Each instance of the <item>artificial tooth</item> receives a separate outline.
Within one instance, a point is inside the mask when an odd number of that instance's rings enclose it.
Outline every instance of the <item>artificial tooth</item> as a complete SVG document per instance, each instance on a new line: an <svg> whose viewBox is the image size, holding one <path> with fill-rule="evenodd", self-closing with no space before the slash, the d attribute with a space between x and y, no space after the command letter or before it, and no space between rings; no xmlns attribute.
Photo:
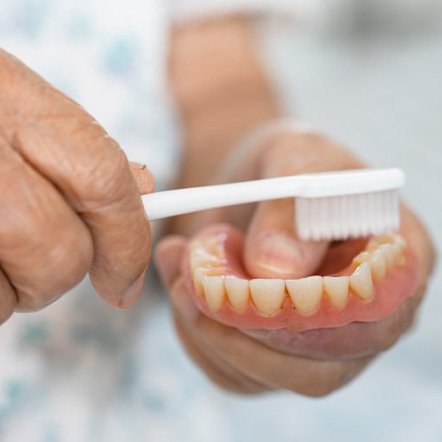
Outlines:
<svg viewBox="0 0 442 442"><path fill-rule="evenodd" d="M211 254L216 256L220 256L222 252L222 250L220 247L220 242L218 238L206 238L203 243L204 244L204 248Z"/></svg>
<svg viewBox="0 0 442 442"><path fill-rule="evenodd" d="M347 303L349 294L349 277L345 276L339 277L324 277L323 280L325 290L329 298L332 305L337 308L340 309L344 308Z"/></svg>
<svg viewBox="0 0 442 442"><path fill-rule="evenodd" d="M396 242L395 243L391 245L393 255L395 264L402 264L404 263L403 246L403 245Z"/></svg>
<svg viewBox="0 0 442 442"><path fill-rule="evenodd" d="M193 270L199 267L204 267L209 268L220 267L222 264L221 260L215 256L206 252L200 250L192 253L191 256L191 266Z"/></svg>
<svg viewBox="0 0 442 442"><path fill-rule="evenodd" d="M388 244L393 242L393 237L389 234L384 234L372 238L368 243L366 247L366 251L371 252L375 251L376 250L383 244Z"/></svg>
<svg viewBox="0 0 442 442"><path fill-rule="evenodd" d="M196 268L193 272L193 280L196 292L201 295L203 290L203 285L202 283L203 279L207 274L207 270L202 268Z"/></svg>
<svg viewBox="0 0 442 442"><path fill-rule="evenodd" d="M406 247L406 241L403 237L399 235L395 235L394 240L394 244L398 244L403 252L405 251Z"/></svg>
<svg viewBox="0 0 442 442"><path fill-rule="evenodd" d="M383 254L381 250L378 249L372 253L369 259L370 266L372 271L373 277L377 282L381 280L386 276L387 268L386 261Z"/></svg>
<svg viewBox="0 0 442 442"><path fill-rule="evenodd" d="M391 269L395 264L396 260L395 257L395 253L392 247L392 245L388 244L384 244L380 246L378 250L381 252L384 258L386 265L386 267L387 271Z"/></svg>
<svg viewBox="0 0 442 442"><path fill-rule="evenodd" d="M225 287L227 294L229 300L233 310L238 313L243 313L246 309L248 304L249 296L249 281L235 277L225 279Z"/></svg>
<svg viewBox="0 0 442 442"><path fill-rule="evenodd" d="M204 278L208 276L218 276L220 272L219 270L200 267L201 268L197 268L192 272L193 274L193 280L196 291L199 295L202 295L204 290L203 283Z"/></svg>
<svg viewBox="0 0 442 442"><path fill-rule="evenodd" d="M378 242L377 238L374 238L370 240L366 246L365 251L366 252L371 252L375 250L379 247L380 243ZM362 253L364 253L363 251Z"/></svg>
<svg viewBox="0 0 442 442"><path fill-rule="evenodd" d="M202 243L199 241L194 240L190 243L189 248L190 246L190 252L193 253L194 253L202 249L203 247Z"/></svg>
<svg viewBox="0 0 442 442"><path fill-rule="evenodd" d="M394 238L391 234L383 234L378 236L377 235L376 239L379 245L384 244L388 244L392 242Z"/></svg>
<svg viewBox="0 0 442 442"><path fill-rule="evenodd" d="M323 288L322 276L313 276L296 280L287 280L286 283L287 289L293 304L300 313L306 315L314 313L319 306L321 300Z"/></svg>
<svg viewBox="0 0 442 442"><path fill-rule="evenodd" d="M250 281L250 286L251 296L256 307L263 316L272 316L278 313L284 300L285 294L285 284L284 280L278 279L254 279Z"/></svg>
<svg viewBox="0 0 442 442"><path fill-rule="evenodd" d="M369 259L370 255L367 251L364 251L355 256L355 257L353 260L353 265L354 263L357 267L358 266L365 262Z"/></svg>
<svg viewBox="0 0 442 442"><path fill-rule="evenodd" d="M350 285L353 291L363 300L369 300L373 295L373 284L372 280L371 269L368 263L362 263L353 273L350 277Z"/></svg>
<svg viewBox="0 0 442 442"><path fill-rule="evenodd" d="M224 278L217 276L206 276L203 280L203 284L205 296L207 303L209 307L213 312L217 312L221 308L224 298Z"/></svg>

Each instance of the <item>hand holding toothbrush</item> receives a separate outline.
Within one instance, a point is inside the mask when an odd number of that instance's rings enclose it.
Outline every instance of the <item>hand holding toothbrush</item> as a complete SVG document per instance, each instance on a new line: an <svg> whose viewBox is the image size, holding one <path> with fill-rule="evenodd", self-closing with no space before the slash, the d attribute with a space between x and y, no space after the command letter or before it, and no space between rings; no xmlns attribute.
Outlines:
<svg viewBox="0 0 442 442"><path fill-rule="evenodd" d="M97 122L78 105L53 88L32 71L6 52L0 51L0 324L15 311L33 311L45 307L77 284L89 272L95 288L108 303L116 307L127 307L133 303L141 291L150 255L150 231L139 195L140 191L152 191L153 181L149 173L135 165L131 168L122 150ZM143 177L138 189L135 177Z"/></svg>
<svg viewBox="0 0 442 442"><path fill-rule="evenodd" d="M253 393L282 388L313 396L326 394L344 385L365 368L374 357L392 345L412 324L432 267L433 253L427 233L413 213L404 206L402 210L402 225L398 234L334 243L301 241L293 228L293 199L261 202L252 207L242 206L219 209L186 216L173 224L176 233L185 234L164 239L157 248L157 263L172 300L177 331L189 354L214 382L231 391ZM280 133L264 144L259 145L231 169L232 157L227 157L217 180L223 182L363 167L362 163L335 143L317 133Z"/></svg>

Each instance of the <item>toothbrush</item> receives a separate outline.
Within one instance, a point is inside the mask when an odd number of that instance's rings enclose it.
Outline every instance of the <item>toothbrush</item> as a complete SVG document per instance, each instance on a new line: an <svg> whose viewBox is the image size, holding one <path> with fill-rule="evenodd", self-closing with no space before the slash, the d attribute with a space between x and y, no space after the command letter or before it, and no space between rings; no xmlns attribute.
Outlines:
<svg viewBox="0 0 442 442"><path fill-rule="evenodd" d="M339 240L380 234L397 230L400 222L399 190L404 184L405 179L404 174L399 168L388 169L363 169L298 175L209 186L188 188L160 192L142 196L143 203L148 216L151 221L178 215L227 206L284 198L295 198L295 207L294 226L302 240Z"/></svg>

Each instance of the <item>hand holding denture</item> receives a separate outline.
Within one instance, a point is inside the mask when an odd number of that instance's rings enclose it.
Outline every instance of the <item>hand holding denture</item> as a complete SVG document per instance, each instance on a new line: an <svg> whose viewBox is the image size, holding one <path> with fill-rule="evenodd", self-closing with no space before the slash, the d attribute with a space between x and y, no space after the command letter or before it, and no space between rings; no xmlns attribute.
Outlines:
<svg viewBox="0 0 442 442"><path fill-rule="evenodd" d="M421 223L407 207L402 206L401 230L389 234L337 242L305 242L300 240L293 228L293 199L260 202L255 208L224 208L186 218L186 236L172 236L162 241L157 250L157 262L175 309L175 321L178 332L189 353L216 383L232 391L251 393L282 388L313 396L326 394L345 384L359 373L378 354L392 345L412 325L416 309L422 298L433 263L433 250L427 234ZM300 132L280 134L241 161L237 161L235 170L219 176L220 181L254 179L333 170L353 169L365 166L351 154L326 138L314 133Z"/></svg>
<svg viewBox="0 0 442 442"><path fill-rule="evenodd" d="M150 230L138 193L152 190L153 181L149 173L134 164L131 170L125 155L114 140L78 105L53 88L32 71L6 52L0 51L0 189L0 323L7 319L14 310L28 311L40 309L56 299L79 282L89 272L95 287L105 300L116 307L124 307L133 303L141 291L150 253Z"/></svg>

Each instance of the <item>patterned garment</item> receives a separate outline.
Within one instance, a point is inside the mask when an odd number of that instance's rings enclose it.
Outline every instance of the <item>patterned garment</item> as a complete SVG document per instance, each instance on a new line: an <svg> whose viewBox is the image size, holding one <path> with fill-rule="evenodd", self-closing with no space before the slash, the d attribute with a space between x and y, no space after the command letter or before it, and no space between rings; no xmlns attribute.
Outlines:
<svg viewBox="0 0 442 442"><path fill-rule="evenodd" d="M175 336L165 298L158 288L154 275L150 275L143 299L131 311L115 312L99 301L87 281L41 313L17 314L0 328L0 442L243 442L248 440L284 442L359 441L439 442L442 431L440 413L442 354L437 336L441 336L440 298L432 297L424 309L425 327L379 361L352 385L321 402L283 393L256 398L237 398L215 389L186 358ZM167 0L0 0L0 44L80 103L122 144L131 159L148 163L164 188L177 165L177 131L163 82L169 15L200 16L202 3L207 13L225 10L227 4L256 11L278 3L259 0L217 1L182 0L172 13ZM442 77L442 63L435 63L442 52L442 38L407 40L397 56L396 40L355 41L351 46L318 33L294 38L295 45L270 46L271 57L285 84L284 99L299 104L303 114L342 139L350 139L353 145L377 146L370 159L383 163L386 150L397 144L393 159L418 174L414 145L426 134L425 147L440 136L440 122L431 129L438 114L436 91ZM425 78L428 109L422 122L414 123L415 109L408 104L419 101L415 78ZM441 169L427 165L421 182L437 181ZM396 133L390 117L397 111L401 118ZM356 110L378 109L379 114L361 116ZM367 27L367 9L358 18ZM296 77L296 96L288 87ZM419 200L424 210L435 207ZM374 130L377 117L383 130ZM404 139L403 124L409 129ZM418 13L409 7L410 17ZM407 0L407 5L423 3ZM394 94L400 88L408 93ZM304 2L319 5L319 0ZM286 7L292 2L280 0ZM378 91L385 91L385 101Z"/></svg>

